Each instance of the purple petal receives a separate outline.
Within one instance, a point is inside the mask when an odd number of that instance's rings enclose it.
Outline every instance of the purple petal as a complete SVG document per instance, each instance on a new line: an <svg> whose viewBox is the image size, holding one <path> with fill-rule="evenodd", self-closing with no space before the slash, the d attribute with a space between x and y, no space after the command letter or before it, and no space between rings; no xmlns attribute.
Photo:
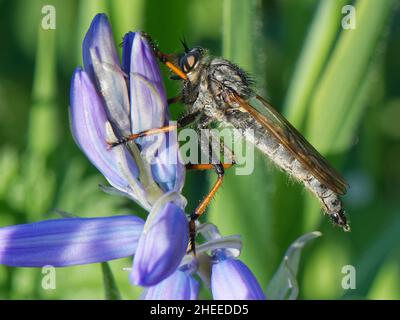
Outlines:
<svg viewBox="0 0 400 320"><path fill-rule="evenodd" d="M233 258L226 258L214 263L212 267L211 282L211 287L213 298L216 300L264 300L265 296L259 284L250 269L241 261Z"/></svg>
<svg viewBox="0 0 400 320"><path fill-rule="evenodd" d="M106 130L107 118L101 98L100 98L86 72L79 68L77 68L72 79L71 86L71 120L72 132L76 142L89 159L114 187L124 192L129 193L129 184L125 177L121 176L118 164L120 162L121 152L117 149L123 147L121 146L108 150ZM125 160L129 165L131 175L134 180L138 175L138 170L134 161L128 152L124 152Z"/></svg>
<svg viewBox="0 0 400 320"><path fill-rule="evenodd" d="M131 281L135 284L145 286L151 286L155 285L169 276L176 270L185 254L188 246L188 223L184 212L181 207L172 202L167 202L160 206L156 204L152 210L146 222L142 236L140 238L137 251L134 258L133 269L131 275Z"/></svg>
<svg viewBox="0 0 400 320"><path fill-rule="evenodd" d="M190 275L183 271L176 270L172 275L158 284L154 286L147 288L144 293L141 299L150 300L197 300L199 291L199 282Z"/></svg>
<svg viewBox="0 0 400 320"><path fill-rule="evenodd" d="M122 46L122 67L123 71L127 74L129 79L131 61L132 47L133 42L135 37L137 33L135 32L129 32L124 35Z"/></svg>
<svg viewBox="0 0 400 320"><path fill-rule="evenodd" d="M153 128L157 128L168 124L169 114L165 90L158 63L152 49L145 38L139 33L129 33L124 37L123 54L124 57L130 56L129 76L130 80L131 106L131 122L133 132L138 132ZM124 68L128 68L129 59L123 57Z"/></svg>
<svg viewBox="0 0 400 320"><path fill-rule="evenodd" d="M93 20L83 42L83 57L85 69L88 73L94 83L96 83L98 91L102 93L108 117L115 131L118 138L129 135L131 131L129 116L130 110L128 91L126 80L126 76L123 72L120 66L118 54L116 49L110 24L105 14L97 14Z"/></svg>
<svg viewBox="0 0 400 320"><path fill-rule="evenodd" d="M112 30L106 14L101 13L96 15L93 19L89 28L86 34L82 45L82 49L83 59L85 69L93 81L95 80L93 67L93 63L91 55L91 50L93 49L102 57L102 61L107 63L111 65L119 64L118 54L116 50L113 38Z"/></svg>
<svg viewBox="0 0 400 320"><path fill-rule="evenodd" d="M163 140L163 144L158 148L155 158L153 159L152 172L154 180L157 181L160 186L165 192L174 191L180 192L183 187L185 179L185 167L181 159L179 148L179 144L177 140L177 135L176 131L171 131L165 135L165 140Z"/></svg>
<svg viewBox="0 0 400 320"><path fill-rule="evenodd" d="M131 114L131 128L134 133L150 129L162 127L169 124L169 112L167 103L165 90L157 60L152 50L145 37L139 33L130 33L125 34L123 46L123 67L125 72L129 74L130 84ZM154 135L135 140L141 147L142 153L147 160L152 164L152 169L153 177L165 192L172 191L180 191L183 185L185 171L179 155L179 146L177 142L177 132L175 130L167 134L163 134Z"/></svg>
<svg viewBox="0 0 400 320"><path fill-rule="evenodd" d="M57 267L95 263L107 261L133 255L136 249L139 238L143 228L143 220L134 216L118 216L102 218L74 218L47 220L35 223L18 225L0 228L0 264L19 267L41 267L45 265L51 265Z"/></svg>

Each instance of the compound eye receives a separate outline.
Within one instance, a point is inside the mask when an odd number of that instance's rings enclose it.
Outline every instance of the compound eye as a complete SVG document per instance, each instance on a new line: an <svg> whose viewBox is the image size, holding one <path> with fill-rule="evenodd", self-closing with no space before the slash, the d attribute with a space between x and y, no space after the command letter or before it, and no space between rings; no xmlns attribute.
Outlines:
<svg viewBox="0 0 400 320"><path fill-rule="evenodd" d="M188 73L193 69L196 64L198 60L197 56L193 54L187 54L181 58L181 68L183 72Z"/></svg>

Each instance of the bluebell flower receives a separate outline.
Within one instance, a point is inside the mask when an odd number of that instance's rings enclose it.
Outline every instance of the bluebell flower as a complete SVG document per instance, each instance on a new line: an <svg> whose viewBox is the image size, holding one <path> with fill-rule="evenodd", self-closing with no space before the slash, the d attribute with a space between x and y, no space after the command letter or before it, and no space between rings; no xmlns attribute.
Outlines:
<svg viewBox="0 0 400 320"><path fill-rule="evenodd" d="M197 300L199 293L199 281L195 278L193 273L196 271L197 267L193 262L191 266L185 265L175 270L173 274L161 282L156 285L149 287L145 289L142 295L142 299L149 300Z"/></svg>
<svg viewBox="0 0 400 320"><path fill-rule="evenodd" d="M158 64L153 52L146 40L141 34L131 32L125 35L123 43L123 62L121 67L112 35L112 30L105 14L97 14L93 21L83 41L83 57L85 69L77 68L71 84L71 115L72 133L77 143L90 160L103 174L113 187L138 203L148 211L163 194L170 191L180 192L183 186L185 173L184 166L180 160L176 131L144 137L126 145L120 145L110 149L107 143L129 135L168 124L169 116L166 96Z"/></svg>
<svg viewBox="0 0 400 320"><path fill-rule="evenodd" d="M160 134L110 148L108 142L117 140L128 135L168 124L169 115L165 91L157 61L146 39L139 33L128 33L123 39L123 62L121 67L108 18L103 14L98 14L93 20L83 42L83 54L84 68L77 68L71 82L71 128L75 141L88 158L105 177L112 187L104 187L104 191L121 194L135 201L151 213L145 223L136 217L81 219L61 219L1 228L0 263L15 266L42 266L46 264L62 266L100 262L133 255L137 252L131 277L133 282L143 285L153 285L170 276L179 267L188 245L188 227L184 208L187 202L180 194L184 181L185 169L180 159L176 131ZM121 226L126 220L126 227Z"/></svg>
<svg viewBox="0 0 400 320"><path fill-rule="evenodd" d="M243 262L236 258L230 256L227 250L219 250L214 256L211 274L211 289L214 300L265 300L266 298L260 285L251 271Z"/></svg>
<svg viewBox="0 0 400 320"><path fill-rule="evenodd" d="M176 131L141 138L129 143L110 148L106 141L114 141L131 134L167 125L170 118L165 91L157 60L145 37L138 33L129 32L125 36L123 42L122 66L119 61L110 26L107 17L103 14L99 14L93 20L83 42L83 57L85 70L78 68L72 80L71 95L71 115L72 131L76 141L94 165L102 172L113 188L137 202L151 213L147 219L134 262L131 278L133 283L146 286L153 285L171 275L178 266L186 252L188 243L188 233L187 220L184 210L186 202L180 194L184 180L184 166L180 160Z"/></svg>
<svg viewBox="0 0 400 320"><path fill-rule="evenodd" d="M47 220L35 223L18 225L0 228L0 264L19 267L42 267L47 264L57 267L103 262L115 259L132 256L135 252L145 222L141 219L133 216L117 216L101 218L71 218Z"/></svg>
<svg viewBox="0 0 400 320"><path fill-rule="evenodd" d="M134 260L131 276L131 280L133 284L145 286L153 286L172 274L176 270L187 250L188 242L188 228L187 219L182 208L185 206L185 200L177 194L171 193L163 197L159 201L152 209L148 217L141 237L139 241L138 248Z"/></svg>
<svg viewBox="0 0 400 320"><path fill-rule="evenodd" d="M264 300L265 296L261 287L250 269L241 261L238 258L241 252L242 243L239 236L232 236L222 237L217 227L212 224L205 224L199 227L199 231L207 241L198 247L198 253L209 252L209 259L203 259L208 266L205 270L210 270L209 278L206 282L210 288L214 299L217 300Z"/></svg>
<svg viewBox="0 0 400 320"><path fill-rule="evenodd" d="M222 237L219 232L216 226L210 223L207 223L202 225L198 224L198 230L206 241L197 246L197 253L196 257L186 255L182 261L179 267L171 276L155 285L147 288L142 296L143 299L153 300L168 299L166 300L185 299L197 299L199 283L194 276L199 276L205 286L211 289L212 295L215 300L265 300L265 295L260 285L251 271L243 262L238 259L241 251L242 244L239 236L232 236Z"/></svg>

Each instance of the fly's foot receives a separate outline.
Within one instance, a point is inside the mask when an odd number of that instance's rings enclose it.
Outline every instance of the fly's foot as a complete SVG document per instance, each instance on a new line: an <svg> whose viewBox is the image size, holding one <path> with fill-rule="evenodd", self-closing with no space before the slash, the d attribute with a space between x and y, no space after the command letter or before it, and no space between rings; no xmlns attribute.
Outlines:
<svg viewBox="0 0 400 320"><path fill-rule="evenodd" d="M187 253L188 254L192 253L194 257L195 256L196 256L195 238L196 236L196 225L195 220L197 216L195 215L197 214L192 214L190 218L191 218L189 222L189 244L188 248Z"/></svg>
<svg viewBox="0 0 400 320"><path fill-rule="evenodd" d="M117 140L118 141L109 142L111 141L106 141L107 145L108 145L107 150L109 150L113 148L122 144L125 144L130 141L136 139L132 137L132 134L131 136L123 137Z"/></svg>

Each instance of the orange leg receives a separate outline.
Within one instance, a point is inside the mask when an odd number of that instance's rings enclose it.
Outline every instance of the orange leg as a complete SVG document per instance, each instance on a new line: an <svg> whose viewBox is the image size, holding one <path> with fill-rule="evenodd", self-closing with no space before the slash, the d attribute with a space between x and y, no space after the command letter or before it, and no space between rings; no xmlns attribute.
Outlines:
<svg viewBox="0 0 400 320"><path fill-rule="evenodd" d="M126 142L132 141L138 138L156 134L161 133L163 133L175 130L175 129L184 127L195 121L197 114L197 112L193 113L190 113L178 120L177 125L168 125L163 127L150 129L124 137L114 142L107 142L108 146L109 144L109 149L110 149L121 144L128 143Z"/></svg>
<svg viewBox="0 0 400 320"><path fill-rule="evenodd" d="M214 165L212 164L188 164L185 166L187 170L200 170L198 171L205 170L212 170L214 169ZM224 169L228 169L232 167L235 164L233 163L222 163L222 165Z"/></svg>
<svg viewBox="0 0 400 320"><path fill-rule="evenodd" d="M196 227L196 222L205 211L208 206L222 184L224 176L224 167L228 168L232 166L232 164L224 164L221 163L217 164L210 164L190 165L191 169L195 169L204 170L211 168L211 167L215 169L216 173L218 174L218 178L216 182L210 191L202 201L196 209L194 213L190 215L189 229L189 233L190 239L189 248L188 252L193 252L194 256L196 253L195 247Z"/></svg>
<svg viewBox="0 0 400 320"><path fill-rule="evenodd" d="M169 125L163 127L150 129L124 137L114 142L106 142L109 144L109 148L112 148L121 144L123 144L141 137L143 137L160 133L163 133L171 131L177 129L178 125Z"/></svg>
<svg viewBox="0 0 400 320"><path fill-rule="evenodd" d="M161 59L160 57L161 62L165 64L171 71L177 75L182 79L185 80L187 79L187 75L178 67L170 61L166 60L164 60L166 56L165 55L161 55Z"/></svg>
<svg viewBox="0 0 400 320"><path fill-rule="evenodd" d="M187 80L188 78L186 74L177 66L171 61L171 56L164 53L159 50L158 46L157 46L149 35L145 33L142 33L147 39L153 50L158 59L169 68L169 69L183 80Z"/></svg>

